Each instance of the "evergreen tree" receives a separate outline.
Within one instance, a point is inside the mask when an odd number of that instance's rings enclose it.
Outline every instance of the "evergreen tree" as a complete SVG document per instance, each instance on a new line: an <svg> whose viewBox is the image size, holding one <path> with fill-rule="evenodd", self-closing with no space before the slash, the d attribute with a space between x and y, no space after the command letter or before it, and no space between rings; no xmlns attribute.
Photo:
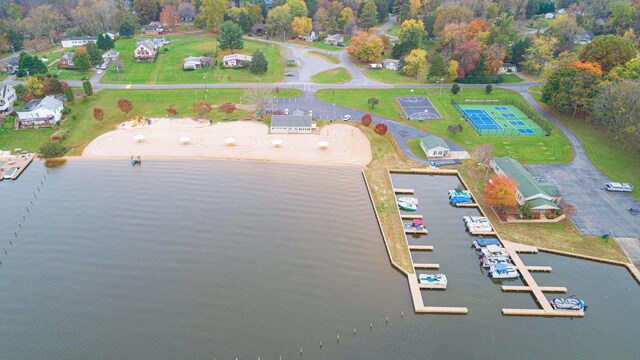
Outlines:
<svg viewBox="0 0 640 360"><path fill-rule="evenodd" d="M104 34L99 34L97 38L97 43L96 43L98 48L102 50L107 50L105 42L105 37L102 35Z"/></svg>
<svg viewBox="0 0 640 360"><path fill-rule="evenodd" d="M74 100L74 95L71 87L70 86L66 86L64 90L64 94L68 102L73 102Z"/></svg>
<svg viewBox="0 0 640 360"><path fill-rule="evenodd" d="M24 37L22 33L10 27L7 31L6 39L12 48L13 51L19 51L23 49L23 47Z"/></svg>
<svg viewBox="0 0 640 360"><path fill-rule="evenodd" d="M252 60L250 66L250 70L254 73L265 73L268 69L268 63L262 51L260 50L256 50L256 51L253 55Z"/></svg>
<svg viewBox="0 0 640 360"><path fill-rule="evenodd" d="M80 71L84 71L88 70L91 66L91 62L88 54L84 51L82 51L76 50L73 56L72 60L76 69Z"/></svg>
<svg viewBox="0 0 640 360"><path fill-rule="evenodd" d="M104 36L106 49L104 50L109 50L114 48L115 44L114 43L114 39L109 36L110 35L106 35Z"/></svg>
<svg viewBox="0 0 640 360"><path fill-rule="evenodd" d="M87 96L91 96L93 93L93 91L91 83L87 80L86 80L84 81L83 82L83 88Z"/></svg>
<svg viewBox="0 0 640 360"><path fill-rule="evenodd" d="M126 19L121 23L119 31L120 36L127 37L133 36L134 34L134 30L133 25L129 19Z"/></svg>
<svg viewBox="0 0 640 360"><path fill-rule="evenodd" d="M238 24L242 29L244 31L250 31L252 27L252 25L250 21L248 16L248 12L242 10L239 14L238 20Z"/></svg>
<svg viewBox="0 0 640 360"><path fill-rule="evenodd" d="M95 43L91 42L88 42L85 46L87 54L88 54L91 64L95 64L101 62L102 60L102 52Z"/></svg>
<svg viewBox="0 0 640 360"><path fill-rule="evenodd" d="M439 80L441 76L442 77L446 75L444 60L440 54L436 52L431 58L431 66L428 72L428 78L435 79Z"/></svg>
<svg viewBox="0 0 640 360"><path fill-rule="evenodd" d="M218 39L218 45L221 50L231 50L231 54L237 49L242 49L244 46L243 37L242 39L243 32L239 25L231 21L224 21L220 27L220 33Z"/></svg>
<svg viewBox="0 0 640 360"><path fill-rule="evenodd" d="M366 0L364 5L362 9L362 14L358 20L358 24L362 29L368 29L373 27L378 24L379 19L378 18L378 13L377 8L375 4L372 0Z"/></svg>

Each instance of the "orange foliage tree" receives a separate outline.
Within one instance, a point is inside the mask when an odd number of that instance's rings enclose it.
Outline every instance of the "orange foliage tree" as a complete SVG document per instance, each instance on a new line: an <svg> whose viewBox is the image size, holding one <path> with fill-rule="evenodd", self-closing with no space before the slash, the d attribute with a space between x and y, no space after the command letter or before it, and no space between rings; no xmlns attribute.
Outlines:
<svg viewBox="0 0 640 360"><path fill-rule="evenodd" d="M490 32L490 28L483 19L475 19L467 24L464 30L465 34L471 38L476 38L482 35L486 35Z"/></svg>
<svg viewBox="0 0 640 360"><path fill-rule="evenodd" d="M126 114L127 114L133 109L133 105L131 101L127 99L121 98L123 99L119 99L117 103L118 108Z"/></svg>
<svg viewBox="0 0 640 360"><path fill-rule="evenodd" d="M218 111L221 112L222 112L228 115L232 113L237 110L236 105L235 105L231 103L226 103L218 106Z"/></svg>
<svg viewBox="0 0 640 360"><path fill-rule="evenodd" d="M176 25L180 23L180 19L178 11L174 5L168 5L164 7L159 16L160 22L166 24L166 27L172 32Z"/></svg>
<svg viewBox="0 0 640 360"><path fill-rule="evenodd" d="M601 76L603 75L603 71L600 65L600 64L593 62L583 62L578 60L572 63L571 66L576 68L580 70L597 76Z"/></svg>
<svg viewBox="0 0 640 360"><path fill-rule="evenodd" d="M504 207L505 206L514 206L518 205L516 194L517 184L510 177L495 175L491 179L487 185L484 193L486 202L492 206Z"/></svg>
<svg viewBox="0 0 640 360"><path fill-rule="evenodd" d="M364 114L361 119L361 124L367 127L372 123L372 119L371 115L367 113L368 114Z"/></svg>
<svg viewBox="0 0 640 360"><path fill-rule="evenodd" d="M361 61L368 62L374 62L381 59L384 48L383 42L379 36L362 31L357 35L352 37L351 43L347 48L347 52L352 56Z"/></svg>

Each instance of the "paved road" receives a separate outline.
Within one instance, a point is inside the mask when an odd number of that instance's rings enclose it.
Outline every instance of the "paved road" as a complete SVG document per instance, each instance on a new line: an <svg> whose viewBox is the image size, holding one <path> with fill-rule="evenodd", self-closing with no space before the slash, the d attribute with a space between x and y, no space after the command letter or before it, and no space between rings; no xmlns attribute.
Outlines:
<svg viewBox="0 0 640 360"><path fill-rule="evenodd" d="M583 146L575 135L538 104L528 92L520 92L524 99L535 109L546 118L557 126L567 137L574 149L574 160L568 164L552 165L528 165L531 170L541 175L546 176L552 181L560 185L562 194L567 203L574 205L577 209L577 214L570 218L582 234L589 235L601 235L612 230L612 236L633 238L640 237L640 216L634 216L629 213L628 207L640 208L640 203L626 193L612 193L603 189L603 184L612 181L595 167L588 158Z"/></svg>

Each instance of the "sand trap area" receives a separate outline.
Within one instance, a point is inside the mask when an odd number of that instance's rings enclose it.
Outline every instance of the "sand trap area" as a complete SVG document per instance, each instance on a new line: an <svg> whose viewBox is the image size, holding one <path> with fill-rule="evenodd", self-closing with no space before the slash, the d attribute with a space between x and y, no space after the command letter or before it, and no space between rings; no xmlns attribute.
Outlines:
<svg viewBox="0 0 640 360"><path fill-rule="evenodd" d="M367 136L357 128L344 124L332 124L321 128L318 134L269 134L269 129L266 125L254 122L221 122L208 126L196 125L193 121L161 119L154 121L152 125L139 128L122 126L117 130L102 135L90 143L83 152L82 158L129 158L133 155L144 158L192 158L239 159L314 164L343 165L353 165L366 166L372 159L371 147ZM319 146L320 141L325 141L330 144L324 149ZM235 142L231 146L225 142L229 138L234 138ZM277 147L272 143L278 138L283 143ZM183 143L180 139L185 136L190 138L189 142ZM141 141L133 139L141 135L145 138Z"/></svg>

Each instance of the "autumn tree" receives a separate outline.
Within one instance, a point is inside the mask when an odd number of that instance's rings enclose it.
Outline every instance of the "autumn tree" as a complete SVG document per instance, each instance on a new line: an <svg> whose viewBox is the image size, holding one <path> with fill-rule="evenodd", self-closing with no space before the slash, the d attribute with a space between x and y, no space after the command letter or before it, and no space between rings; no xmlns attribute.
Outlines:
<svg viewBox="0 0 640 360"><path fill-rule="evenodd" d="M228 0L201 0L201 13L207 27L217 30L222 23L224 19L224 15L228 6Z"/></svg>
<svg viewBox="0 0 640 360"><path fill-rule="evenodd" d="M166 5L162 10L159 17L160 22L165 24L169 31L173 31L176 26L180 23L180 16L178 11L175 6L171 5Z"/></svg>
<svg viewBox="0 0 640 360"><path fill-rule="evenodd" d="M283 41L287 40L286 39L286 31L290 26L293 19L290 8L288 4L286 4L279 6L275 7L268 12L266 22L266 27L271 31L269 32L274 34L281 31L283 36Z"/></svg>
<svg viewBox="0 0 640 360"><path fill-rule="evenodd" d="M421 49L413 49L404 59L404 66L402 67L402 71L405 75L413 77L416 79L423 79L426 77L427 65L426 60L427 54L425 50Z"/></svg>
<svg viewBox="0 0 640 360"><path fill-rule="evenodd" d="M308 35L312 30L312 20L306 16L304 17L294 17L294 18L291 24L291 29L293 33L301 37Z"/></svg>
<svg viewBox="0 0 640 360"><path fill-rule="evenodd" d="M446 79L449 80L453 80L457 78L458 76L458 71L459 63L455 60L450 60L446 68Z"/></svg>
<svg viewBox="0 0 640 360"><path fill-rule="evenodd" d="M235 111L237 109L235 104L229 103L225 103L218 106L218 111L226 114L229 115Z"/></svg>
<svg viewBox="0 0 640 360"><path fill-rule="evenodd" d="M602 76L603 74L600 64L592 62L583 62L578 60L570 64L570 66L574 67L582 71L598 76Z"/></svg>
<svg viewBox="0 0 640 360"><path fill-rule="evenodd" d="M447 55L453 54L454 50L458 48L464 42L470 38L464 31L466 25L458 23L447 24L444 29L441 36L442 40L443 52Z"/></svg>
<svg viewBox="0 0 640 360"><path fill-rule="evenodd" d="M368 104L370 104L372 108L379 103L379 99L375 98L376 97L372 97L368 99Z"/></svg>
<svg viewBox="0 0 640 360"><path fill-rule="evenodd" d="M473 11L468 8L464 6L450 6L446 8L439 7L436 11L437 15L433 26L434 28L434 33L436 36L440 36L446 25L452 23L468 23L473 19L474 15Z"/></svg>
<svg viewBox="0 0 640 360"><path fill-rule="evenodd" d="M558 40L553 37L539 36L534 38L533 42L524 55L524 60L521 65L528 71L535 73L539 76L545 68L553 59L555 45L557 44Z"/></svg>
<svg viewBox="0 0 640 360"><path fill-rule="evenodd" d="M586 111L597 93L600 77L573 67L568 66L556 69L551 75L542 89L542 101L552 106L561 111L573 111L573 118L580 111Z"/></svg>
<svg viewBox="0 0 640 360"><path fill-rule="evenodd" d="M480 53L481 49L479 44L475 40L469 39L459 46L454 52L454 56L458 61L459 65L458 70L458 77L464 78L466 74L476 69L476 65L477 65L480 58Z"/></svg>
<svg viewBox="0 0 640 360"><path fill-rule="evenodd" d="M636 53L633 43L629 39L621 37L617 35L604 35L596 37L590 44L589 42L580 54L579 59L584 62L594 62L599 63L604 73L607 73L615 67L624 64L635 57Z"/></svg>
<svg viewBox="0 0 640 360"><path fill-rule="evenodd" d="M388 130L387 124L379 123L375 126L374 131L375 133L382 136L386 134Z"/></svg>
<svg viewBox="0 0 640 360"><path fill-rule="evenodd" d="M490 32L490 28L483 19L475 19L470 22L464 27L464 32L468 37L473 39L482 38L486 37Z"/></svg>
<svg viewBox="0 0 640 360"><path fill-rule="evenodd" d="M361 61L368 62L374 62L380 60L384 49L384 45L380 37L364 31L353 37L351 43L347 48L347 52L352 56Z"/></svg>
<svg viewBox="0 0 640 360"><path fill-rule="evenodd" d="M367 30L376 25L379 21L377 8L373 0L365 0L363 7L362 12L358 20L358 25L363 29Z"/></svg>
<svg viewBox="0 0 640 360"><path fill-rule="evenodd" d="M398 37L400 41L405 42L411 44L413 48L417 48L421 47L422 41L428 36L424 28L424 23L420 20L410 19L403 22L400 29L398 33Z"/></svg>
<svg viewBox="0 0 640 360"><path fill-rule="evenodd" d="M103 109L99 108L94 108L93 111L93 117L99 122L101 127L103 126L103 122L105 113Z"/></svg>
<svg viewBox="0 0 640 360"><path fill-rule="evenodd" d="M131 101L127 99L123 98L122 98L118 100L117 105L118 108L127 115L133 109L133 105Z"/></svg>
<svg viewBox="0 0 640 360"><path fill-rule="evenodd" d="M134 0L133 6L140 18L143 23L147 24L151 22L156 20L158 8L157 0Z"/></svg>
<svg viewBox="0 0 640 360"><path fill-rule="evenodd" d="M488 144L483 144L476 146L473 151L478 163L488 167L490 161L493 156L493 146L492 146Z"/></svg>
<svg viewBox="0 0 640 360"><path fill-rule="evenodd" d="M307 17L309 13L305 1L301 0L286 0L286 3L289 7L291 11L291 16L294 17Z"/></svg>
<svg viewBox="0 0 640 360"><path fill-rule="evenodd" d="M178 112L175 104L171 104L166 110L169 115L173 117L177 116Z"/></svg>
<svg viewBox="0 0 640 360"><path fill-rule="evenodd" d="M239 25L231 21L227 20L220 25L220 31L218 39L218 47L222 50L230 50L232 54L237 49L241 49L244 47L243 32Z"/></svg>
<svg viewBox="0 0 640 360"><path fill-rule="evenodd" d="M361 119L361 124L367 127L372 123L372 119L371 115L367 113L368 114L364 114Z"/></svg>
<svg viewBox="0 0 640 360"><path fill-rule="evenodd" d="M577 23L575 14L569 13L557 16L549 22L548 28L545 34L551 36L559 40L554 49L555 53L559 53L565 51L573 51L575 47L575 40L581 30Z"/></svg>
<svg viewBox="0 0 640 360"><path fill-rule="evenodd" d="M178 13L180 18L185 20L186 21L192 21L195 17L196 11L195 7L192 3L187 1L184 1L179 4L178 9Z"/></svg>
<svg viewBox="0 0 640 360"><path fill-rule="evenodd" d="M518 204L516 196L517 185L510 177L495 175L490 180L488 184L486 185L484 194L485 200L489 205L501 208L507 206L517 206Z"/></svg>
<svg viewBox="0 0 640 360"><path fill-rule="evenodd" d="M208 114L212 111L212 105L208 103L203 102L193 103L193 111L201 118Z"/></svg>
<svg viewBox="0 0 640 360"><path fill-rule="evenodd" d="M273 102L276 95L276 91L272 89L266 88L247 88L244 92L243 97L248 103L256 105L256 109L263 113L265 109L270 105L273 106Z"/></svg>
<svg viewBox="0 0 640 360"><path fill-rule="evenodd" d="M632 80L636 80L640 79L640 57L634 59L627 62L626 64L615 67L609 74L613 77Z"/></svg>
<svg viewBox="0 0 640 360"><path fill-rule="evenodd" d="M494 44L486 48L482 53L482 55L486 69L486 73L489 75L496 75L504 63L504 59L507 53L505 49L502 45L498 44Z"/></svg>

